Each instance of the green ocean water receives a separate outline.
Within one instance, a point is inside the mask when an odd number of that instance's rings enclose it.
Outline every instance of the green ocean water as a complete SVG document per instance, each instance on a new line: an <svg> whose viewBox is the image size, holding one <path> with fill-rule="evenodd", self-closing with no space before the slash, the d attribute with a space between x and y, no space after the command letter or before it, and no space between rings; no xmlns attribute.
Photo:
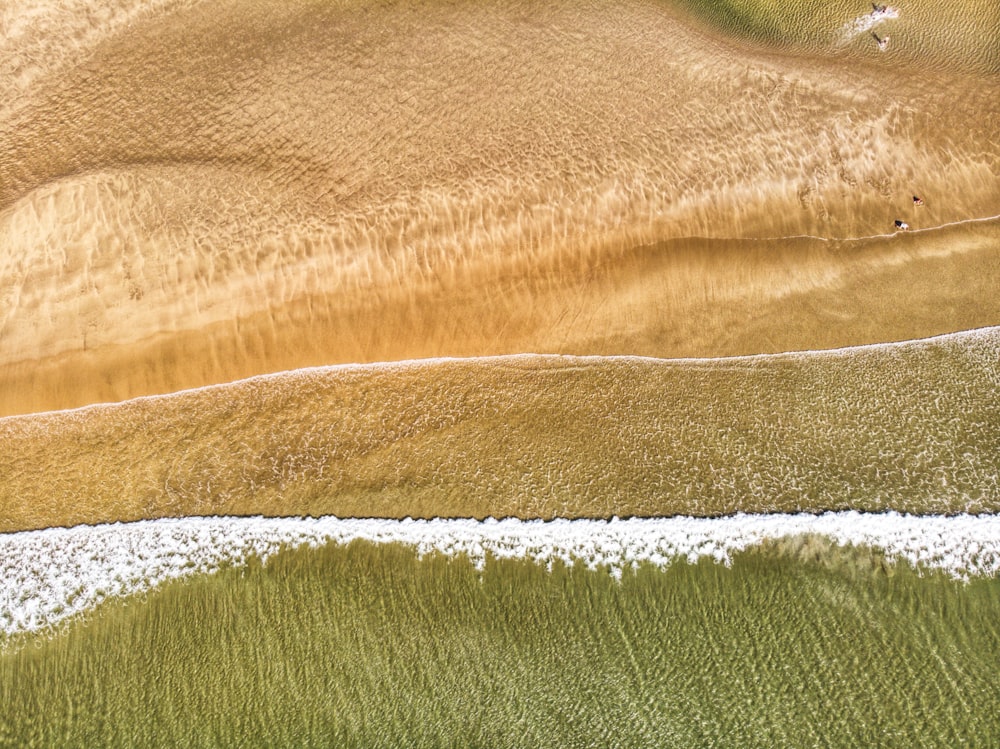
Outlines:
<svg viewBox="0 0 1000 749"><path fill-rule="evenodd" d="M526 561L490 562L481 574L466 559L418 558L407 548L363 544L286 552L269 562L169 585L145 599L110 604L51 638L31 639L0 656L0 746L31 746L531 746L993 746L1000 742L1000 580L963 582L892 566L868 549L837 549L815 539L798 539L741 554L730 567L709 562L627 572L618 583L606 572L556 566L551 572Z"/></svg>

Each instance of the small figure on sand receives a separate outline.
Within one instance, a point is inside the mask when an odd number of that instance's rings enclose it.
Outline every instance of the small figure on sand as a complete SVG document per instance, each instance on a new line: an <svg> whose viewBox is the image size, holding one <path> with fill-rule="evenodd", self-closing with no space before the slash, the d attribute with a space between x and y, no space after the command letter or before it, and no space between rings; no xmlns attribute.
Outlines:
<svg viewBox="0 0 1000 749"><path fill-rule="evenodd" d="M884 51L887 49L890 39L890 35L887 34L886 36L881 38L873 31L872 34L877 44L877 46L880 51Z"/></svg>
<svg viewBox="0 0 1000 749"><path fill-rule="evenodd" d="M873 14L878 14L885 13L889 6L872 3L873 10Z"/></svg>
<svg viewBox="0 0 1000 749"><path fill-rule="evenodd" d="M894 221L895 228L899 231L905 231L909 230L910 226L906 222L899 220Z"/></svg>
<svg viewBox="0 0 1000 749"><path fill-rule="evenodd" d="M924 202L921 198L915 195L913 197L913 202L914 206L921 206L925 203Z"/></svg>

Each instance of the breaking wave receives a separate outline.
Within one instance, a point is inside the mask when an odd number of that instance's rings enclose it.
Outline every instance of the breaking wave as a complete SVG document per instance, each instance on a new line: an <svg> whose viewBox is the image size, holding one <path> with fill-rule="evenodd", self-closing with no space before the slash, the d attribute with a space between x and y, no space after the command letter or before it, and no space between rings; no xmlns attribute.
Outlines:
<svg viewBox="0 0 1000 749"><path fill-rule="evenodd" d="M766 541L805 534L824 536L837 544L879 548L891 560L905 560L919 568L942 570L958 578L1000 574L1000 515L913 516L894 513L869 514L854 511L822 514L740 514L717 518L682 517L643 519L523 521L514 519L477 521L469 519L404 520L319 518L193 517L0 534L0 631L9 635L40 630L88 611L105 599L147 591L168 580L214 572L224 565L242 565L253 556L265 560L284 547L349 542L401 543L421 554L465 555L480 569L488 558L524 558L543 564L580 562L592 569L604 568L617 577L626 568L646 563L664 567L682 558L692 562L707 557L726 564L733 554Z"/></svg>

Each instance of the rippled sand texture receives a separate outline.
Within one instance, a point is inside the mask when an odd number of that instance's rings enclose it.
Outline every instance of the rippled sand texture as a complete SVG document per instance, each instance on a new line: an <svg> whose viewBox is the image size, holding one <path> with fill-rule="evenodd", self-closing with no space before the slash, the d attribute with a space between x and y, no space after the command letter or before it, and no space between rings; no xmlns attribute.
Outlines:
<svg viewBox="0 0 1000 749"><path fill-rule="evenodd" d="M621 358L526 356L307 370L122 404L0 420L0 531L195 514L335 515L361 517L584 517L686 515L838 509L895 510L915 513L994 512L1000 509L1000 400L1000 328L920 342L814 354L682 362Z"/></svg>
<svg viewBox="0 0 1000 749"><path fill-rule="evenodd" d="M763 51L658 2L444 3L171 2L49 5L18 0L3 9L0 129L0 413L20 413L163 392L306 365L451 355L545 352L709 356L904 339L1000 322L997 224L989 221L931 229L999 213L998 78L960 64L902 65L889 54L868 58L827 45L819 54ZM856 241L824 241L886 234L897 217L926 232ZM819 239L710 243L683 238L773 238L806 234ZM845 2L827 30L831 39L857 9ZM926 199L920 210L909 204L914 191Z"/></svg>

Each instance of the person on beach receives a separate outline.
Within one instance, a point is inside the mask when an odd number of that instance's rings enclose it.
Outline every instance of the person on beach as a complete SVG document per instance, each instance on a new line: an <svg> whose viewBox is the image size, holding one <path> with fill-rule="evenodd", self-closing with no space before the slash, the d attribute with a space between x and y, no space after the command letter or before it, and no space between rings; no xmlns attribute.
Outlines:
<svg viewBox="0 0 1000 749"><path fill-rule="evenodd" d="M894 224L897 231L904 231L909 230L910 226L906 222L899 220L894 220Z"/></svg>
<svg viewBox="0 0 1000 749"><path fill-rule="evenodd" d="M887 35L881 39L873 30L872 34L877 44L878 49L881 51L885 51L887 48L891 37Z"/></svg>
<svg viewBox="0 0 1000 749"><path fill-rule="evenodd" d="M873 14L880 14L886 12L888 6L875 4L872 4L873 10Z"/></svg>
<svg viewBox="0 0 1000 749"><path fill-rule="evenodd" d="M915 195L913 197L913 202L914 206L921 206L925 203L924 202L921 198Z"/></svg>

